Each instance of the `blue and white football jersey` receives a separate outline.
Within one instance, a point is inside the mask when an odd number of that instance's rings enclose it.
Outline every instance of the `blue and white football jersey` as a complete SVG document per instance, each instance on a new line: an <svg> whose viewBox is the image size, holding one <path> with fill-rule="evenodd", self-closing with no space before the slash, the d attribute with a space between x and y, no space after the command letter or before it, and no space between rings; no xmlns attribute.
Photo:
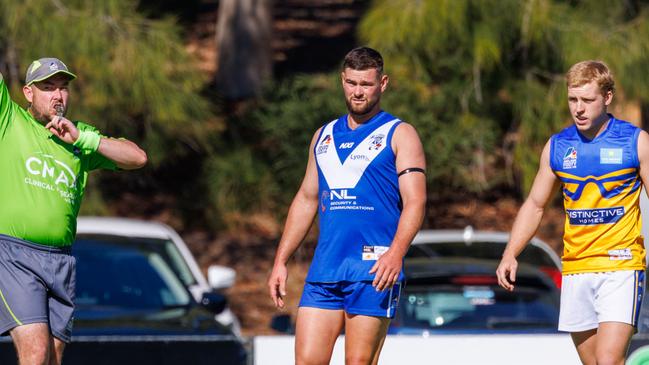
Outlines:
<svg viewBox="0 0 649 365"><path fill-rule="evenodd" d="M329 282L373 280L374 276L368 273L380 255L387 251L395 235L400 215L400 197L394 152L391 147L391 138L400 120L386 112L381 111L366 123L353 130L348 127L347 114L323 126L314 149L319 181L319 215L320 235L314 258L306 280L310 282Z"/></svg>

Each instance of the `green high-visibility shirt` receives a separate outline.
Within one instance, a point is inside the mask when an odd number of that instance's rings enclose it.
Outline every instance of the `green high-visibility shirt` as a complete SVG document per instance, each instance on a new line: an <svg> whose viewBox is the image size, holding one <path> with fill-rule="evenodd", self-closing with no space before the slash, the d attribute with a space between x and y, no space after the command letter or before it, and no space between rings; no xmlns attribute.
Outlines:
<svg viewBox="0 0 649 365"><path fill-rule="evenodd" d="M115 163L97 152L83 152L53 135L27 111L11 100L6 84L0 73L0 234L6 235L44 245L61 247L72 245L76 232L76 221L87 180L89 171L100 168L116 169ZM78 129L97 131L94 127L81 122L75 122Z"/></svg>

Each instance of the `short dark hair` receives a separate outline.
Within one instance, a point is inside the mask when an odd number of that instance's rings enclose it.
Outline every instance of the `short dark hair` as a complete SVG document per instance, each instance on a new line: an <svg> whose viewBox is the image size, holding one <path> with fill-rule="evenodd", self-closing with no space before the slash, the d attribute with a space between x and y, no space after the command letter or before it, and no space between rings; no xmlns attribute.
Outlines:
<svg viewBox="0 0 649 365"><path fill-rule="evenodd" d="M376 69L379 74L383 74L383 58L379 52L369 47L357 47L348 52L343 61L343 70L347 68L358 70Z"/></svg>

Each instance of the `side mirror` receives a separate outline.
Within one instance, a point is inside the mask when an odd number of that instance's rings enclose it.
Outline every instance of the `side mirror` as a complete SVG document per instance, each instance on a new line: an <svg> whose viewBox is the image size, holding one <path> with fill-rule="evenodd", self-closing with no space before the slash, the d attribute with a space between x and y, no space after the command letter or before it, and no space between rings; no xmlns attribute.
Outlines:
<svg viewBox="0 0 649 365"><path fill-rule="evenodd" d="M217 265L212 265L208 267L207 273L208 279L208 284L214 289L226 289L231 287L234 285L236 277L236 273L234 269L228 267Z"/></svg>
<svg viewBox="0 0 649 365"><path fill-rule="evenodd" d="M221 294L214 292L207 292L203 294L201 299L200 304L211 312L215 314L221 313L225 308L227 304L227 300L225 296Z"/></svg>
<svg viewBox="0 0 649 365"><path fill-rule="evenodd" d="M290 315L286 314L279 314L272 317L270 325L272 329L281 333L288 334L295 334L295 328L292 322Z"/></svg>

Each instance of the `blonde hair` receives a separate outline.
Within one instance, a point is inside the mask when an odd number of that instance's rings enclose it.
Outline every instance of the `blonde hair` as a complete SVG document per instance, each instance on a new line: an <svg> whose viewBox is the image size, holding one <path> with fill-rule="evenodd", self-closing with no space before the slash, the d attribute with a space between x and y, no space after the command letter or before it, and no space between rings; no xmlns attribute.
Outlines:
<svg viewBox="0 0 649 365"><path fill-rule="evenodd" d="M568 88L582 86L591 82L595 81L599 87L601 94L604 95L608 92L615 93L615 83L613 79L613 76L608 67L604 62L596 60L587 60L572 65L566 74L566 83Z"/></svg>

